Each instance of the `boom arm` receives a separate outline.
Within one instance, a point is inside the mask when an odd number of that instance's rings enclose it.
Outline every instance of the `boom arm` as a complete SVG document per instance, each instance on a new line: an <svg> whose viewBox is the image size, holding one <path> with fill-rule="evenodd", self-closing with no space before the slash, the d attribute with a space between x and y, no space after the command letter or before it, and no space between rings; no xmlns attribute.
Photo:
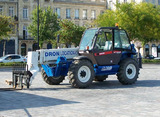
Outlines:
<svg viewBox="0 0 160 117"><path fill-rule="evenodd" d="M31 78L30 79L30 85L31 83L38 72L39 70L38 64L47 64L57 62L55 61L59 58L57 57L65 57L67 59L72 59L77 56L78 56L78 52L79 48L65 48L61 49L44 49L36 51L28 52L28 60L27 58L28 72L29 70L32 74Z"/></svg>

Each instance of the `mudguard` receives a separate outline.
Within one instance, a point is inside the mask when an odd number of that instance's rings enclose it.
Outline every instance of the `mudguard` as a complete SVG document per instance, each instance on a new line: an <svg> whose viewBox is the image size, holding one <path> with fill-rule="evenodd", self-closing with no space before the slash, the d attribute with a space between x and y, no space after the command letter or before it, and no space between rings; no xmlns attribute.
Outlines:
<svg viewBox="0 0 160 117"><path fill-rule="evenodd" d="M86 56L77 56L72 59L76 60L80 60L85 59L89 61L93 64L91 60L91 59Z"/></svg>

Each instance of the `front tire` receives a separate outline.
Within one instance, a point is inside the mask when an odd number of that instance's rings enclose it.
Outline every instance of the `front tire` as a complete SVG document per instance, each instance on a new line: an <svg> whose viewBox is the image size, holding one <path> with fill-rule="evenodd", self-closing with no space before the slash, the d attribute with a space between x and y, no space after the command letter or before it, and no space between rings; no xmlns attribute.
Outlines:
<svg viewBox="0 0 160 117"><path fill-rule="evenodd" d="M91 62L87 60L75 60L70 66L68 73L68 77L70 82L72 86L72 87L81 88L85 88L92 84L92 83L94 76L94 70L93 66Z"/></svg>
<svg viewBox="0 0 160 117"><path fill-rule="evenodd" d="M48 77L44 70L43 71L43 67L41 71L41 72L43 79L47 84L52 85L59 85L65 78L65 76L53 77Z"/></svg>
<svg viewBox="0 0 160 117"><path fill-rule="evenodd" d="M120 65L119 70L117 74L118 77L117 77L120 83L124 85L132 84L136 82L139 74L139 68L138 63L133 59L129 58L124 60L120 63Z"/></svg>

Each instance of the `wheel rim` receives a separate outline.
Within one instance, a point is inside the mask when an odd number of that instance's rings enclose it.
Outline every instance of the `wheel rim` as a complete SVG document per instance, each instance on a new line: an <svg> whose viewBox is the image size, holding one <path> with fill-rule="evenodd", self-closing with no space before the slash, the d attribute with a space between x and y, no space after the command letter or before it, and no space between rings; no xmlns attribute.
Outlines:
<svg viewBox="0 0 160 117"><path fill-rule="evenodd" d="M90 79L91 73L90 69L86 66L82 66L78 71L78 78L81 82L85 83L86 82Z"/></svg>
<svg viewBox="0 0 160 117"><path fill-rule="evenodd" d="M126 69L126 75L128 78L129 79L133 79L135 77L136 73L136 68L133 64L129 64Z"/></svg>

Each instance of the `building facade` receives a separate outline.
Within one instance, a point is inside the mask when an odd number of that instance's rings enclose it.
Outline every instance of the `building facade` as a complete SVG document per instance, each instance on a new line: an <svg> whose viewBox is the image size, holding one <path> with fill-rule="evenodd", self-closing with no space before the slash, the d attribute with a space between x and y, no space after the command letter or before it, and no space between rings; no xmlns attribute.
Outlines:
<svg viewBox="0 0 160 117"><path fill-rule="evenodd" d="M129 3L133 2L138 3L144 2L151 3L157 6L158 5L160 5L160 0L106 0L106 5L107 9L115 10L116 9L115 4L118 3Z"/></svg>
<svg viewBox="0 0 160 117"><path fill-rule="evenodd" d="M37 45L36 41L32 38L28 31L28 27L31 23L32 12L37 6L37 0L0 0L0 13L1 11L3 15L8 15L14 18L15 20L15 24L16 24L13 31L13 35L11 35L11 40L12 38L15 42L15 53L21 54L22 55L26 55L28 51L32 51L37 49ZM59 19L66 19L70 20L77 25L82 26L89 26L91 22L97 18L97 16L104 12L106 9L106 0L39 0L39 3L41 7L45 9L49 6L52 8L55 13L57 13ZM52 48L52 45L49 43L45 43L42 48ZM11 53L7 53L5 54L9 54ZM2 56L1 53L0 56Z"/></svg>
<svg viewBox="0 0 160 117"><path fill-rule="evenodd" d="M0 0L0 14L3 15L9 16L13 18L13 22L14 24L9 27L12 28L12 32L11 33L9 41L8 39L3 39L5 40L0 41L0 56L4 55L3 54L3 49L5 52L5 54L9 54L18 53L18 32L17 34L18 26L18 8L17 10L18 6L18 1L16 0Z"/></svg>

